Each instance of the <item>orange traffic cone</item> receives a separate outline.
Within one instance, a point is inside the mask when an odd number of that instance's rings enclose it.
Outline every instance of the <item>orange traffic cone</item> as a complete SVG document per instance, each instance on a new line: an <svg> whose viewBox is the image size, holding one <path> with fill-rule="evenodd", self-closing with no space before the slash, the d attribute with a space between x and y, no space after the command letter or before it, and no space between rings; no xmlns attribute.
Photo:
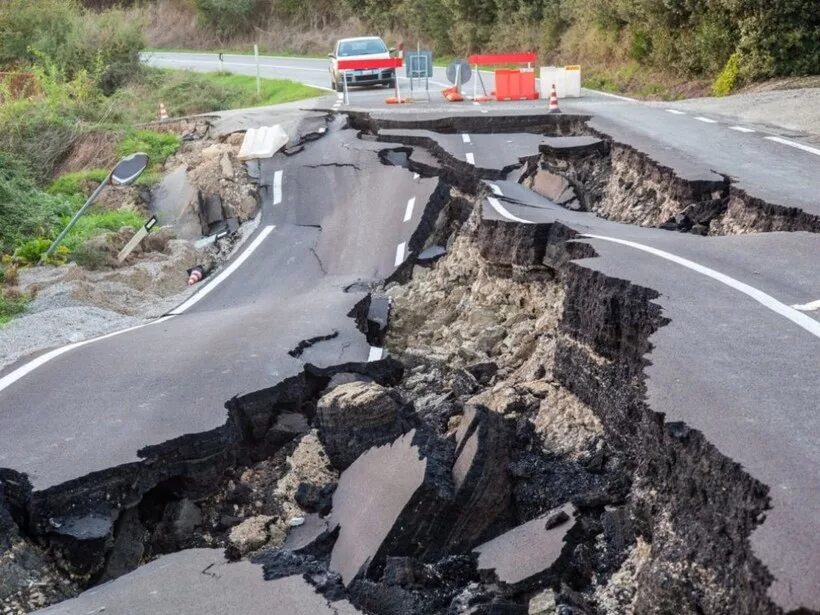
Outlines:
<svg viewBox="0 0 820 615"><path fill-rule="evenodd" d="M558 99L555 84L553 84L551 90L549 102L549 113L561 113L558 103Z"/></svg>
<svg viewBox="0 0 820 615"><path fill-rule="evenodd" d="M160 103L159 106L159 119L160 121L164 121L168 119L168 114L165 106L164 103Z"/></svg>
<svg viewBox="0 0 820 615"><path fill-rule="evenodd" d="M200 282L204 275L204 270L201 266L197 266L187 271L189 272L188 285L190 286Z"/></svg>
<svg viewBox="0 0 820 615"><path fill-rule="evenodd" d="M454 86L443 89L442 93L446 100L450 102L462 102L464 99L459 90L457 86Z"/></svg>

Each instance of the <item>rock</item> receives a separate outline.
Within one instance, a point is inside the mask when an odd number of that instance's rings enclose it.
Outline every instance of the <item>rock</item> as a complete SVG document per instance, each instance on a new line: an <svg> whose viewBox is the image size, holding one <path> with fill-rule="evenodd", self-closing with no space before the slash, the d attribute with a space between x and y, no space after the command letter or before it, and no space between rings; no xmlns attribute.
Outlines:
<svg viewBox="0 0 820 615"><path fill-rule="evenodd" d="M386 557L383 578L383 582L388 585L396 585L406 587L415 584L415 559L408 557Z"/></svg>
<svg viewBox="0 0 820 615"><path fill-rule="evenodd" d="M244 555L261 547L267 543L268 539L268 526L275 518L267 515L259 515L247 519L232 529L229 534L228 538L231 544L238 549L240 555Z"/></svg>
<svg viewBox="0 0 820 615"><path fill-rule="evenodd" d="M303 510L310 511L327 512L330 506L329 501L335 487L338 475L332 466L315 430L304 436L287 460L289 469L278 482L274 493L281 506L283 515L289 518L303 516ZM307 490L319 492L314 495L308 495ZM298 495L301 489L302 495Z"/></svg>
<svg viewBox="0 0 820 615"><path fill-rule="evenodd" d="M539 593L530 599L528 607L528 615L556 615L557 606L555 594L553 590L548 589Z"/></svg>
<svg viewBox="0 0 820 615"><path fill-rule="evenodd" d="M370 448L393 441L403 431L400 418L400 405L385 388L375 383L354 382L336 387L320 398L317 407L317 415L320 439L324 445L332 465L342 471L355 461L357 457Z"/></svg>
<svg viewBox="0 0 820 615"><path fill-rule="evenodd" d="M339 535L331 553L330 569L339 574L345 585L350 585L357 576L383 564L388 555L421 556L430 548L440 529L442 519L452 503L453 489L451 470L453 455L452 445L431 433L414 429L390 443L368 450L343 472L333 499L333 522L339 526Z"/></svg>
<svg viewBox="0 0 820 615"><path fill-rule="evenodd" d="M577 202L575 191L567 179L540 167L533 179L532 189L537 193L547 198L560 205L565 205L573 201Z"/></svg>
<svg viewBox="0 0 820 615"><path fill-rule="evenodd" d="M467 367L466 370L473 375L477 382L483 386L488 386L498 371L498 365L494 362L483 362L481 363L477 363Z"/></svg>
<svg viewBox="0 0 820 615"><path fill-rule="evenodd" d="M526 403L520 394L513 387L502 382L492 388L481 393L475 396L467 402L471 404L484 406L493 411L503 415L520 412L526 409Z"/></svg>
<svg viewBox="0 0 820 615"><path fill-rule="evenodd" d="M303 524L290 528L288 532L282 548L286 550L297 552L310 552L326 539L330 536L330 526L328 521L315 514L305 516Z"/></svg>
<svg viewBox="0 0 820 615"><path fill-rule="evenodd" d="M499 536L476 548L473 553L478 554L478 565L479 571L489 572L491 578L505 585L510 586L517 592L527 587L536 586L545 579L554 563L559 559L565 545L564 538L574 524L565 522L553 529L546 529L546 521L558 512L563 512L569 517L574 515L575 509L570 503L557 510L550 511Z"/></svg>
<svg viewBox="0 0 820 615"><path fill-rule="evenodd" d="M326 515L330 513L332 505L332 496L336 488L335 482L323 485L316 485L306 482L300 482L294 496L295 501L302 509L312 512L317 512L322 515Z"/></svg>
<svg viewBox="0 0 820 615"><path fill-rule="evenodd" d="M234 171L232 162L228 153L224 153L220 161L220 164L223 178L228 179L234 179Z"/></svg>

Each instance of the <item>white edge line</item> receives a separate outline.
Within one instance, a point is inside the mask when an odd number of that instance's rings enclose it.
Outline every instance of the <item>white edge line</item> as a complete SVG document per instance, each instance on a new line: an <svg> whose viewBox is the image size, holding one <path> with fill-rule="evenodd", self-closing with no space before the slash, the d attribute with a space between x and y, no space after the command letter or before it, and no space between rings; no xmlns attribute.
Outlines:
<svg viewBox="0 0 820 615"><path fill-rule="evenodd" d="M397 267L401 265L405 260L406 242L402 242L397 246L394 264Z"/></svg>
<svg viewBox="0 0 820 615"><path fill-rule="evenodd" d="M782 144L796 148L816 155L820 155L820 149L815 148L793 141L779 137L773 136L766 136L765 139Z"/></svg>
<svg viewBox="0 0 820 615"><path fill-rule="evenodd" d="M469 134L465 134L462 134L462 139L465 144L467 144L471 142Z"/></svg>
<svg viewBox="0 0 820 615"><path fill-rule="evenodd" d="M664 109L669 113L677 115L686 115L686 113L682 111L676 109L672 109L666 108L668 109Z"/></svg>
<svg viewBox="0 0 820 615"><path fill-rule="evenodd" d="M473 153L468 151L465 155L466 159L467 162L472 165L475 165L475 158Z"/></svg>
<svg viewBox="0 0 820 615"><path fill-rule="evenodd" d="M775 299L762 291L719 272L689 260L661 250L630 241L592 234L584 234L579 237L603 240L631 247L640 250L681 265L724 284L748 296L772 311L786 318L820 339L820 322Z"/></svg>
<svg viewBox="0 0 820 615"><path fill-rule="evenodd" d="M269 234L275 229L275 225L270 225L263 228L261 232L247 248L215 278L198 292L168 314L170 315L178 315L183 313L200 301L222 283L244 263L262 243Z"/></svg>
<svg viewBox="0 0 820 615"><path fill-rule="evenodd" d="M383 357L384 349L379 347L375 347L371 346L369 352L367 361L369 362L378 361Z"/></svg>
<svg viewBox="0 0 820 615"><path fill-rule="evenodd" d="M34 359L0 379L0 391L4 390L25 376L51 360L71 350L99 341L117 336L132 331L153 325L158 324L170 319L172 315L167 315L150 322L134 326L78 342L72 343L52 350Z"/></svg>
<svg viewBox="0 0 820 615"><path fill-rule="evenodd" d="M514 215L504 208L501 204L496 198L492 197L488 197L487 200L494 209L501 215L509 220L521 223L528 224L533 224L534 222L520 218Z"/></svg>
<svg viewBox="0 0 820 615"><path fill-rule="evenodd" d="M416 197L413 197L408 200L403 220L405 222L410 221L412 217L414 206L416 201Z"/></svg>
<svg viewBox="0 0 820 615"><path fill-rule="evenodd" d="M702 122L712 124L717 123L717 121L713 119L702 116L695 116L694 119Z"/></svg>
<svg viewBox="0 0 820 615"><path fill-rule="evenodd" d="M488 184L494 194L500 196L503 194L501 189L497 184L493 183Z"/></svg>
<svg viewBox="0 0 820 615"><path fill-rule="evenodd" d="M818 300L813 302L805 304L797 304L790 306L793 308L800 311L812 311L820 309L820 300Z"/></svg>
<svg viewBox="0 0 820 615"><path fill-rule="evenodd" d="M282 202L282 198L283 170L277 170L274 175L273 184L273 204L276 205Z"/></svg>
<svg viewBox="0 0 820 615"><path fill-rule="evenodd" d="M744 133L752 133L757 132L753 129L741 126L730 126L729 128L732 130Z"/></svg>

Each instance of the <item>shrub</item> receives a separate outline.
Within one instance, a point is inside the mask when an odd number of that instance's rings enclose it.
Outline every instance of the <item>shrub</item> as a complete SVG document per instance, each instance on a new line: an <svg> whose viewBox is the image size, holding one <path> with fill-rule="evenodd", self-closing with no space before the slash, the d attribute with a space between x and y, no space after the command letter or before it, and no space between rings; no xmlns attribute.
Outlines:
<svg viewBox="0 0 820 615"><path fill-rule="evenodd" d="M633 60L642 64L647 59L652 51L652 41L648 33L643 31L638 30L631 33L631 37L628 55Z"/></svg>
<svg viewBox="0 0 820 615"><path fill-rule="evenodd" d="M4 291L0 288L0 326L8 323L11 319L24 313L31 299L32 298L27 295L14 292Z"/></svg>
<svg viewBox="0 0 820 615"><path fill-rule="evenodd" d="M69 253L73 253L87 240L108 231L117 231L124 227L136 229L143 225L145 221L143 217L135 211L130 209L123 209L103 211L98 211L92 208L88 213L81 217L66 238L63 244ZM64 219L66 224L69 219Z"/></svg>
<svg viewBox="0 0 820 615"><path fill-rule="evenodd" d="M119 148L119 153L124 156L139 152L147 153L151 165L161 165L167 158L175 153L181 145L182 141L178 135L172 133L158 132L147 130L137 130L127 133Z"/></svg>
<svg viewBox="0 0 820 615"><path fill-rule="evenodd" d="M91 191L90 183L94 183L98 184L106 178L108 171L104 169L94 169L70 173L63 175L56 180L48 187L47 192L53 195L59 195L81 199L87 198Z"/></svg>
<svg viewBox="0 0 820 615"><path fill-rule="evenodd" d="M195 4L202 22L213 28L222 36L231 36L251 29L254 19L262 9L263 4L262 0L195 0Z"/></svg>
<svg viewBox="0 0 820 615"><path fill-rule="evenodd" d="M712 89L712 93L716 96L726 96L736 87L740 70L740 55L736 52L730 56L723 69L713 84Z"/></svg>
<svg viewBox="0 0 820 615"><path fill-rule="evenodd" d="M64 217L71 214L76 209L70 201L57 195L50 195L39 190L22 162L0 152L0 253L8 254L14 251L19 245L32 237L48 237Z"/></svg>

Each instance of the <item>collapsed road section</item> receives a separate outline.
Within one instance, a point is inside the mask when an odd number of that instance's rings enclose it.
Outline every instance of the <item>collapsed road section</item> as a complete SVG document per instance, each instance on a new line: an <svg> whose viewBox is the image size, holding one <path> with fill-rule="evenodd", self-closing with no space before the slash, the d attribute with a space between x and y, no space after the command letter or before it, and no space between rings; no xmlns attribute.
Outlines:
<svg viewBox="0 0 820 615"><path fill-rule="evenodd" d="M336 126L346 152L356 149L359 169L400 163L396 173L437 178L405 243L409 256L347 314L370 345L385 346L390 358L303 368L272 386L227 401L228 421L213 431L191 434L142 451L142 462L84 476L44 491L33 491L26 476L7 470L2 475L0 590L6 612L24 612L111 580L45 612L156 612L158 603L191 614L218 603L242 612L276 612L412 614L780 613L819 608L816 551L816 445L805 437L818 420L806 411L817 392L805 356L816 356L818 337L728 284L634 246L640 246L740 278L749 266L759 272L761 293L786 299L805 270L782 274L773 264L818 246L810 233L708 237L620 224L557 203L527 185L555 188L557 181L536 174L553 156L557 137L573 136L581 119L531 121L519 155L512 121L502 132L472 139L474 165L442 124L401 127L361 126L362 134ZM295 166L341 162L332 134L293 158ZM328 325L285 350L309 350L336 338ZM310 214L326 230L344 228L338 209L326 215L316 203ZM331 240L314 251L326 274L338 269ZM657 180L657 200L670 203L682 188ZM586 184L567 175L562 191L587 199ZM753 347L771 348L775 362L758 362ZM352 181L355 168L333 166L326 171ZM168 578L197 591L175 591Z"/></svg>

